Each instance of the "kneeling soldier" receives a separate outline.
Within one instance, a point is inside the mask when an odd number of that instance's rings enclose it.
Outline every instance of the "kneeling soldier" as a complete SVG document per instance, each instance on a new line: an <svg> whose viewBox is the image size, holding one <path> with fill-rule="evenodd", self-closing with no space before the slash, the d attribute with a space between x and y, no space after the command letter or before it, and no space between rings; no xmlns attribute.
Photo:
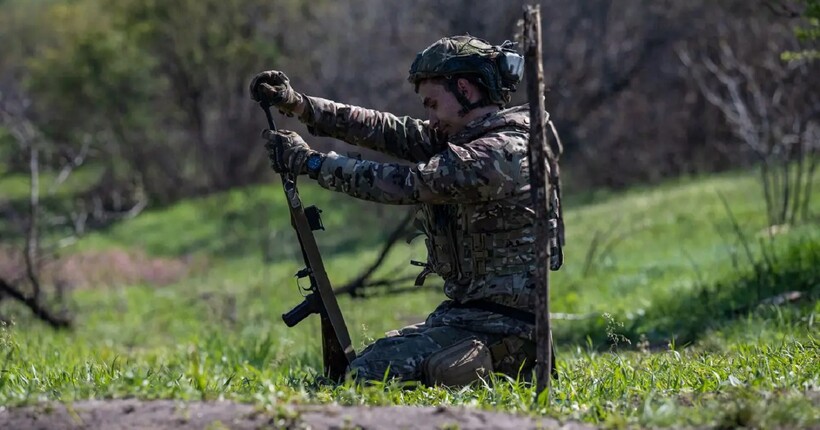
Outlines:
<svg viewBox="0 0 820 430"><path fill-rule="evenodd" d="M331 137L407 160L415 165L381 163L312 150L298 134L289 131L265 132L274 171L308 175L323 187L366 200L390 204L418 204L416 225L426 237L428 257L419 281L432 272L442 277L447 298L422 323L392 331L363 350L349 367L358 380L395 379L453 386L464 385L495 371L529 378L535 359L534 318L535 293L533 275L536 263L527 153L530 127L528 105L505 108L522 75L523 59L507 42L497 47L473 36L456 36L441 39L419 53L410 68L409 79L421 99L429 118L425 121L343 104L295 92L281 71L262 72L253 79L250 90L254 101L265 101L283 111L297 116L314 135Z"/></svg>

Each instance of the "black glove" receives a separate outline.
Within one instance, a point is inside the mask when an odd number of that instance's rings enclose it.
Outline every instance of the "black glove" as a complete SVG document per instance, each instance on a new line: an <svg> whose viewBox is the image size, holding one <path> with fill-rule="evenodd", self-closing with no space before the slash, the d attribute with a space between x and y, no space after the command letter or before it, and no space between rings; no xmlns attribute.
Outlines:
<svg viewBox="0 0 820 430"><path fill-rule="evenodd" d="M262 135L267 141L265 145L271 164L272 169L278 173L282 174L287 173L298 175L307 173L307 169L306 162L311 155L320 153L309 148L306 142L296 132L285 130L273 131L267 129L263 131Z"/></svg>
<svg viewBox="0 0 820 430"><path fill-rule="evenodd" d="M264 101L287 114L291 114L296 107L303 101L303 96L299 93L293 90L286 75L282 72L278 71L266 71L258 74L253 78L250 84L250 92L251 98L255 101L260 102Z"/></svg>

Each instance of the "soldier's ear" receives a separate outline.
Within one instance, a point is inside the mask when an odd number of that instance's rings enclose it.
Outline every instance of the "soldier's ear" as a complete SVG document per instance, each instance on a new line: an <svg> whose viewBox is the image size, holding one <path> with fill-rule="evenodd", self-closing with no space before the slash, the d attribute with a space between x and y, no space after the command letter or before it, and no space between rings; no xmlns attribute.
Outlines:
<svg viewBox="0 0 820 430"><path fill-rule="evenodd" d="M469 99L472 92L474 92L475 88L467 79L463 78L458 78L457 82L457 86L458 90L461 94Z"/></svg>

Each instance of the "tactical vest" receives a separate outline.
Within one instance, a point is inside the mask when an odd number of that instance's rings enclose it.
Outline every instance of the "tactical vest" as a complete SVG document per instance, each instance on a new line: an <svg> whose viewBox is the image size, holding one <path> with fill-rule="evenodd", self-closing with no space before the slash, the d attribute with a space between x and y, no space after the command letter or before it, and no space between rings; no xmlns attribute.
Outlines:
<svg viewBox="0 0 820 430"><path fill-rule="evenodd" d="M425 204L420 206L416 216L416 226L425 234L428 257L425 270L434 272L445 280L444 293L450 298L459 302L482 299L517 308L530 310L534 308L535 292L531 280L536 264L536 255L534 229L534 210L530 207L531 203L527 157L527 140L520 137L522 131L529 133L529 113L525 106L501 111L450 139L453 145L463 145L490 132L519 131L502 144L524 159L519 176L515 179L517 192L509 198L474 204Z"/></svg>

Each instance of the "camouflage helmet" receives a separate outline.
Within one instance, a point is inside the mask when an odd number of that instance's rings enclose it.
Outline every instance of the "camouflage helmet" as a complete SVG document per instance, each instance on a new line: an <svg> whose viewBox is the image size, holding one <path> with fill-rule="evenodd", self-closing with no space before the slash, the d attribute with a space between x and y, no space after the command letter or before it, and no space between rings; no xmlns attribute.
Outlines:
<svg viewBox="0 0 820 430"><path fill-rule="evenodd" d="M504 107L510 100L510 92L514 92L523 75L523 58L513 49L514 43L508 41L499 46L490 45L487 41L467 35L442 38L418 53L410 68L408 80L418 88L418 84L425 79L440 77L449 78L456 76L467 75L477 76L479 82L487 91L491 103Z"/></svg>

